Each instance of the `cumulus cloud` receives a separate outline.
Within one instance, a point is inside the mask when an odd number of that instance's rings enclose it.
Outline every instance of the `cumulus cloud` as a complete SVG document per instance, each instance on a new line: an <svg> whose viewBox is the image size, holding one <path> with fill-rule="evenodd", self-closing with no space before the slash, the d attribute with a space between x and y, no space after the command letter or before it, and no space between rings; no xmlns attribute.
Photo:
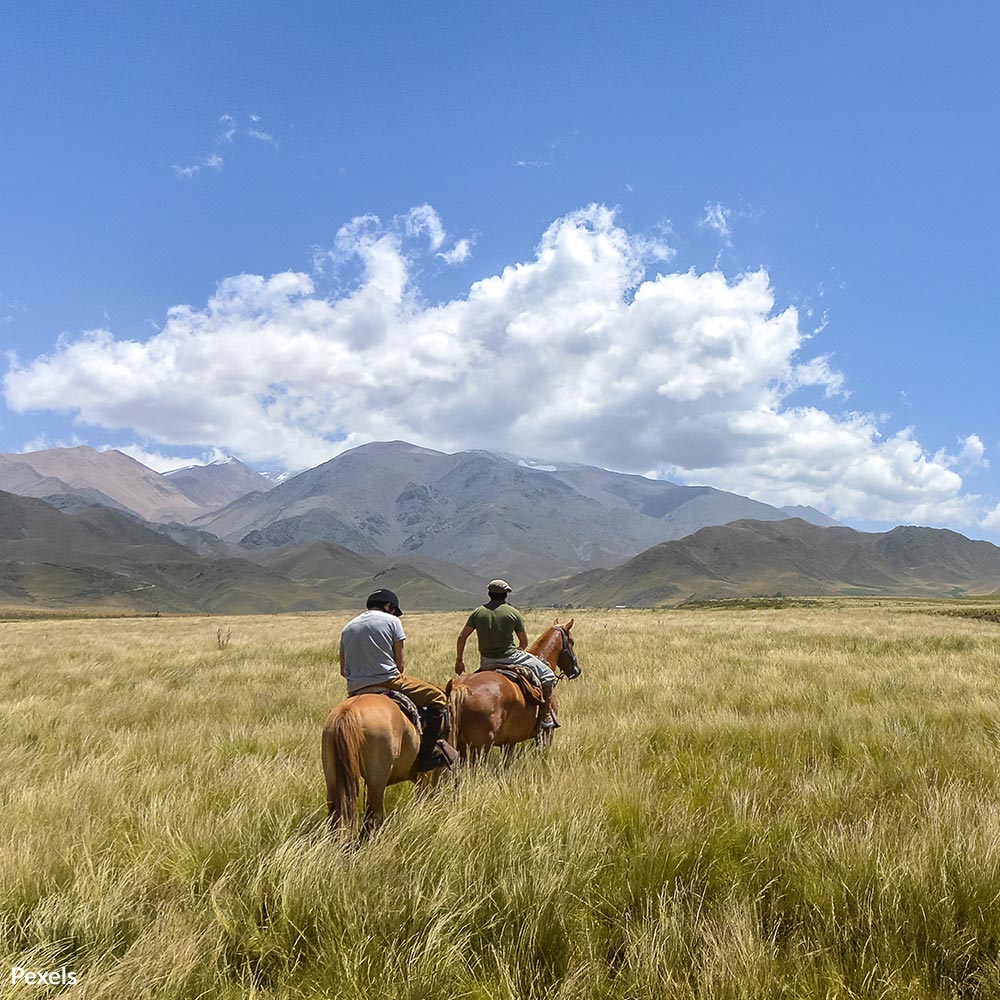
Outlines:
<svg viewBox="0 0 1000 1000"><path fill-rule="evenodd" d="M972 434L964 438L959 439L960 448L959 456L961 467L968 471L978 467L989 468L989 462L985 457L985 445L977 434Z"/></svg>
<svg viewBox="0 0 1000 1000"><path fill-rule="evenodd" d="M240 275L221 281L204 308L180 305L170 310L162 330L144 341L119 338L106 328L87 332L22 366L14 361L4 381L7 404L17 411L47 409L71 412L81 424L120 429L165 447L220 447L252 462L307 468L368 440L399 438L446 450L471 447L585 462L716 485L772 502L814 504L841 518L973 524L984 516L979 499L964 492L960 468L976 457L978 437L963 438L957 454L927 454L911 427L887 434L879 417L809 402L842 398L846 381L826 354L808 354L813 335L802 332L795 307L777 310L769 274L763 270L733 275L651 269L649 238L630 234L607 207L596 204L552 222L532 255L476 282L455 299L429 304L414 281L420 256L447 253L448 233L430 205L383 222L373 215L356 218L339 230L332 248L315 256L321 276L350 272L357 280L334 282L337 292L318 291L319 274Z"/></svg>
<svg viewBox="0 0 1000 1000"><path fill-rule="evenodd" d="M450 249L442 250L450 237L433 206L422 204L392 218L385 225L379 217L371 214L356 217L339 229L331 249L313 248L313 270L321 276L357 261L369 269L379 259L387 270L380 276L366 270L366 279L384 280L394 284L407 283L413 259L413 241L424 244L418 249L431 253L449 265L461 264L471 257L472 242L470 238L459 239ZM404 253L403 241L408 243ZM388 271L395 274L390 278Z"/></svg>
<svg viewBox="0 0 1000 1000"><path fill-rule="evenodd" d="M985 529L993 531L1000 531L1000 502L984 516L980 522L980 526Z"/></svg>

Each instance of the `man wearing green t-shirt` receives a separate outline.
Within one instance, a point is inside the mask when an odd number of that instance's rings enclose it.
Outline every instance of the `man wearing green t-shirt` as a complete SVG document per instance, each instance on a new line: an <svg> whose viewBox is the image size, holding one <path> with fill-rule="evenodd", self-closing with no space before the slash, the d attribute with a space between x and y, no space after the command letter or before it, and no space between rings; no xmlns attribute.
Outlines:
<svg viewBox="0 0 1000 1000"><path fill-rule="evenodd" d="M488 586L488 602L473 611L458 637L455 670L458 675L465 673L464 654L466 642L473 632L477 633L481 666L488 667L495 665L522 665L527 667L537 676L545 699L539 716L538 730L556 728L559 724L551 711L551 701L556 679L555 674L546 662L526 651L528 641L523 616L516 608L508 604L506 599L512 588L504 580L492 580Z"/></svg>

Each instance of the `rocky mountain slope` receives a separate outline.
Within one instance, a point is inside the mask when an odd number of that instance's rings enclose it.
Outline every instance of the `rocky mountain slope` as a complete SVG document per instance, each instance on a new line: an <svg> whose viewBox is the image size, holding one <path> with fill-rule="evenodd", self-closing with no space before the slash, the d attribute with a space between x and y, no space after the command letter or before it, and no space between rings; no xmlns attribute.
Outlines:
<svg viewBox="0 0 1000 1000"><path fill-rule="evenodd" d="M448 454L399 442L380 442L359 447L283 483L264 494L250 494L219 511L196 519L194 524L250 551L326 540L361 554L420 555L456 564L483 576L512 575L521 583L592 567L612 567L657 542L685 535L701 527L748 517L779 520L787 517L783 510L710 487L690 487L578 465L535 468L483 450Z"/></svg>
<svg viewBox="0 0 1000 1000"><path fill-rule="evenodd" d="M274 481L250 468L235 458L230 457L205 465L195 465L165 473L164 477L204 511L222 507L252 492L265 492L275 485Z"/></svg>

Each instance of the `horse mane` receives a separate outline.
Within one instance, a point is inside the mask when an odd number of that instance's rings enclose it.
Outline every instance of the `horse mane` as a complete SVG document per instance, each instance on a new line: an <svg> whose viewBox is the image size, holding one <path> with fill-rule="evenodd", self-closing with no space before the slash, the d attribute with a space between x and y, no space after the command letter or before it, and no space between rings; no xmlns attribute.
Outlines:
<svg viewBox="0 0 1000 1000"><path fill-rule="evenodd" d="M554 624L540 634L534 642L530 644L527 651L550 663L553 650L555 650L557 658L562 646L562 635ZM554 649L558 642L558 650Z"/></svg>

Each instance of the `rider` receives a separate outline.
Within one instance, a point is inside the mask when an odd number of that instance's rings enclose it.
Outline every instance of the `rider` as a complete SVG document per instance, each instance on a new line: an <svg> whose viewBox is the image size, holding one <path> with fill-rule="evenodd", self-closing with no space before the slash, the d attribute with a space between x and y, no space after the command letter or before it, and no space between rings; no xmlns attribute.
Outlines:
<svg viewBox="0 0 1000 1000"><path fill-rule="evenodd" d="M372 593L366 600L366 611L353 618L342 630L339 653L340 673L347 681L349 696L389 689L405 693L423 712L423 731L418 761L418 771L426 771L451 763L458 754L442 737L447 707L446 694L440 687L404 673L404 648L405 634L399 620L403 614L396 594L385 588Z"/></svg>
<svg viewBox="0 0 1000 1000"><path fill-rule="evenodd" d="M505 580L495 579L488 584L488 602L472 612L465 626L458 636L455 670L458 675L465 673L464 654L466 642L473 632L477 632L481 666L486 668L496 665L522 665L528 667L536 676L541 686L544 700L539 714L538 731L556 728L560 725L553 712L551 703L556 681L555 675L548 663L527 651L528 640L523 615L505 600L512 589ZM515 634L519 644L513 643Z"/></svg>

